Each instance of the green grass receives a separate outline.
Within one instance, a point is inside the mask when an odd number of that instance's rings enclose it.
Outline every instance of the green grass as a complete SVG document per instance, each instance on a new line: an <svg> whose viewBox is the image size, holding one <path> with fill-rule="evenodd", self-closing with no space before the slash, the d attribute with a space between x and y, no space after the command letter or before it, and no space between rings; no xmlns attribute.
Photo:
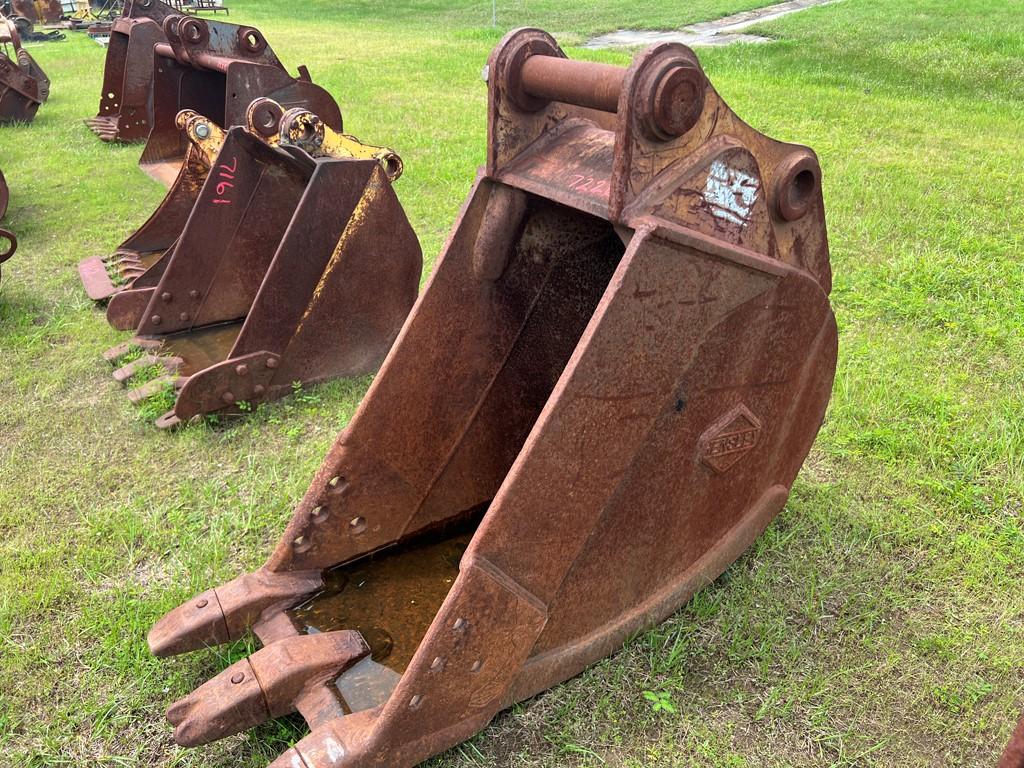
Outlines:
<svg viewBox="0 0 1024 768"><path fill-rule="evenodd" d="M990 766L1024 703L1024 199L1019 182L1024 159L1024 2L907 0L845 0L760 26L776 43L700 52L713 83L742 117L769 135L814 146L823 165L841 343L839 367L829 416L785 511L749 552L670 620L571 682L499 716L487 731L431 766ZM79 120L96 112L103 50L79 34L64 43L31 48L54 82L52 98L32 126L0 128L0 162L14 194L5 225L17 232L22 248L4 267L0 298L0 750L13 766L262 766L303 733L301 720L285 720L198 750L178 749L162 719L162 709L246 651L244 646L161 661L150 658L143 639L152 622L185 597L260 564L339 429L349 420L370 379L342 381L304 391L239 419L160 434L129 405L100 353L123 339L84 296L74 267L82 257L109 252L156 205L163 191L134 167L140 148L101 145ZM303 63L340 99L350 133L399 149L408 170L396 187L422 240L428 270L485 153L485 89L478 75L490 49L508 25L543 25L571 43L620 26L673 27L759 4L706 0L681 7L660 1L502 2L496 31L486 2L403 1L382 3L311 0L293 5L233 0L231 20L256 23L290 67ZM572 55L626 63L628 54L572 50Z"/></svg>

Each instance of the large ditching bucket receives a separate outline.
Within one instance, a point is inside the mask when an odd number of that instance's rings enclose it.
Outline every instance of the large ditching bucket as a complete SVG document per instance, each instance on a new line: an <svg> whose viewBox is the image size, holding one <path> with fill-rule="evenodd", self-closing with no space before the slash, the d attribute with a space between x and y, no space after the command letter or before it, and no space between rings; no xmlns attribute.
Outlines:
<svg viewBox="0 0 1024 768"><path fill-rule="evenodd" d="M552 38L537 29L507 35L489 60L488 159L422 295L349 426L341 433L265 566L191 599L158 621L148 636L152 652L167 656L230 641L252 630L264 647L216 676L167 711L179 744L198 745L298 709L313 731L273 763L273 768L411 767L481 730L499 710L558 683L619 648L630 635L662 621L740 555L781 509L822 422L835 370L837 335L829 300L830 274L819 165L811 149L766 138L741 121L709 84L692 50L678 44L659 44L638 55L628 69L567 60Z"/></svg>
<svg viewBox="0 0 1024 768"><path fill-rule="evenodd" d="M13 21L0 16L0 124L18 122L29 122L33 120L40 105L47 100L49 93L50 81L31 55L21 45L20 37Z"/></svg>
<svg viewBox="0 0 1024 768"><path fill-rule="evenodd" d="M180 111L189 109L204 115L223 127L244 126L248 106L258 97L268 97L287 108L304 108L317 115L333 130L342 131L341 110L331 95L312 81L304 65L299 67L299 77L291 77L257 28L175 14L163 20L163 30L168 42L157 43L152 50L155 60L152 91L152 127L140 161L141 167L154 178L170 186L184 161L188 143L176 126L176 116Z"/></svg>
<svg viewBox="0 0 1024 768"><path fill-rule="evenodd" d="M14 255L17 247L17 239L13 232L0 227L0 265ZM9 202L9 190L4 175L0 171L0 220L2 220L7 210Z"/></svg>
<svg viewBox="0 0 1024 768"><path fill-rule="evenodd" d="M135 338L106 352L106 359L118 366L130 353L145 353L116 369L114 379L127 384L142 370L156 365L167 373L129 391L129 398L137 403L173 386L175 406L156 423L165 428L205 413L233 412L292 392L296 381L304 384L376 371L390 348L415 299L422 267L420 246L391 185L403 169L396 153L335 134L315 114L303 109L282 110L274 101L260 100L250 111L252 126L231 128L219 141L220 147L184 226L174 244L126 289L112 295L106 314L113 327L135 330ZM184 112L183 125L192 136L210 120ZM264 118L276 111L276 123Z"/></svg>
<svg viewBox="0 0 1024 768"><path fill-rule="evenodd" d="M139 142L147 140L152 125L152 96L154 64L154 45L167 41L162 26L165 18L179 14L173 7L158 0L127 0L120 17L115 19L111 27L104 68L103 85L98 114L85 122L104 141Z"/></svg>

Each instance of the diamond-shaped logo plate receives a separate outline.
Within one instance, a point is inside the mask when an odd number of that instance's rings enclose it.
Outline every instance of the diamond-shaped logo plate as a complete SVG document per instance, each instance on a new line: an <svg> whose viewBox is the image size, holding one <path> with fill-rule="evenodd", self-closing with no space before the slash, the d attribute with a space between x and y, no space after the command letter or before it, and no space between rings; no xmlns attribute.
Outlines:
<svg viewBox="0 0 1024 768"><path fill-rule="evenodd" d="M705 465L719 473L727 471L741 458L754 448L759 441L762 429L759 419L743 404L738 404L706 430L698 442L698 449L701 460Z"/></svg>

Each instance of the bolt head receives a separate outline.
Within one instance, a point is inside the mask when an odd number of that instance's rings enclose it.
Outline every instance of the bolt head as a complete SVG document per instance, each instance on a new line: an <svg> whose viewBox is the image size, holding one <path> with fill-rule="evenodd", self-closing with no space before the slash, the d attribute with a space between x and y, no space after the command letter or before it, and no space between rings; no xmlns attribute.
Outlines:
<svg viewBox="0 0 1024 768"><path fill-rule="evenodd" d="M201 139L207 139L210 135L210 128L208 124L200 122L195 127L195 132L197 136Z"/></svg>
<svg viewBox="0 0 1024 768"><path fill-rule="evenodd" d="M232 684L239 684L243 682L245 678L244 672L237 672L230 677Z"/></svg>
<svg viewBox="0 0 1024 768"><path fill-rule="evenodd" d="M161 295L161 300L166 303L169 303L172 299L172 294L168 292L163 292Z"/></svg>
<svg viewBox="0 0 1024 768"><path fill-rule="evenodd" d="M198 299L200 295L199 291L195 289L191 289L193 290L190 290L189 295L191 299Z"/></svg>
<svg viewBox="0 0 1024 768"><path fill-rule="evenodd" d="M235 401L235 397L233 393L229 391L225 391L222 395L222 400L227 404L233 404Z"/></svg>
<svg viewBox="0 0 1024 768"><path fill-rule="evenodd" d="M180 313L179 318L182 322L187 322L190 318L189 314L187 312L184 312Z"/></svg>
<svg viewBox="0 0 1024 768"><path fill-rule="evenodd" d="M196 607L201 609L206 607L208 604L208 600L204 599L200 599L196 604Z"/></svg>
<svg viewBox="0 0 1024 768"><path fill-rule="evenodd" d="M238 364L235 369L236 374L243 377L247 375L249 371L248 365L242 364Z"/></svg>
<svg viewBox="0 0 1024 768"><path fill-rule="evenodd" d="M254 396L259 397L263 395L265 391L265 387L262 385L257 385L253 387L253 392Z"/></svg>
<svg viewBox="0 0 1024 768"><path fill-rule="evenodd" d="M265 364L268 369L276 369L279 364L279 359L275 357L271 357L267 359Z"/></svg>
<svg viewBox="0 0 1024 768"><path fill-rule="evenodd" d="M160 315L155 314L151 316L151 323L154 325L161 325L162 319Z"/></svg>

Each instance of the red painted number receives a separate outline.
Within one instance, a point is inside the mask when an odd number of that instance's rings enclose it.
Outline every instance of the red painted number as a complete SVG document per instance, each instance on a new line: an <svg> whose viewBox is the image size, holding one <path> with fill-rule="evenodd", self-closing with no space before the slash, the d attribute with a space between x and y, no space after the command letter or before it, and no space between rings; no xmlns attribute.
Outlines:
<svg viewBox="0 0 1024 768"><path fill-rule="evenodd" d="M231 182L235 177L234 175L237 170L237 157L232 159L230 166L226 163L219 164L217 168L218 173L217 175L218 181L216 187L216 194L219 196L213 200L213 204L231 204L232 201L228 193L235 185Z"/></svg>

